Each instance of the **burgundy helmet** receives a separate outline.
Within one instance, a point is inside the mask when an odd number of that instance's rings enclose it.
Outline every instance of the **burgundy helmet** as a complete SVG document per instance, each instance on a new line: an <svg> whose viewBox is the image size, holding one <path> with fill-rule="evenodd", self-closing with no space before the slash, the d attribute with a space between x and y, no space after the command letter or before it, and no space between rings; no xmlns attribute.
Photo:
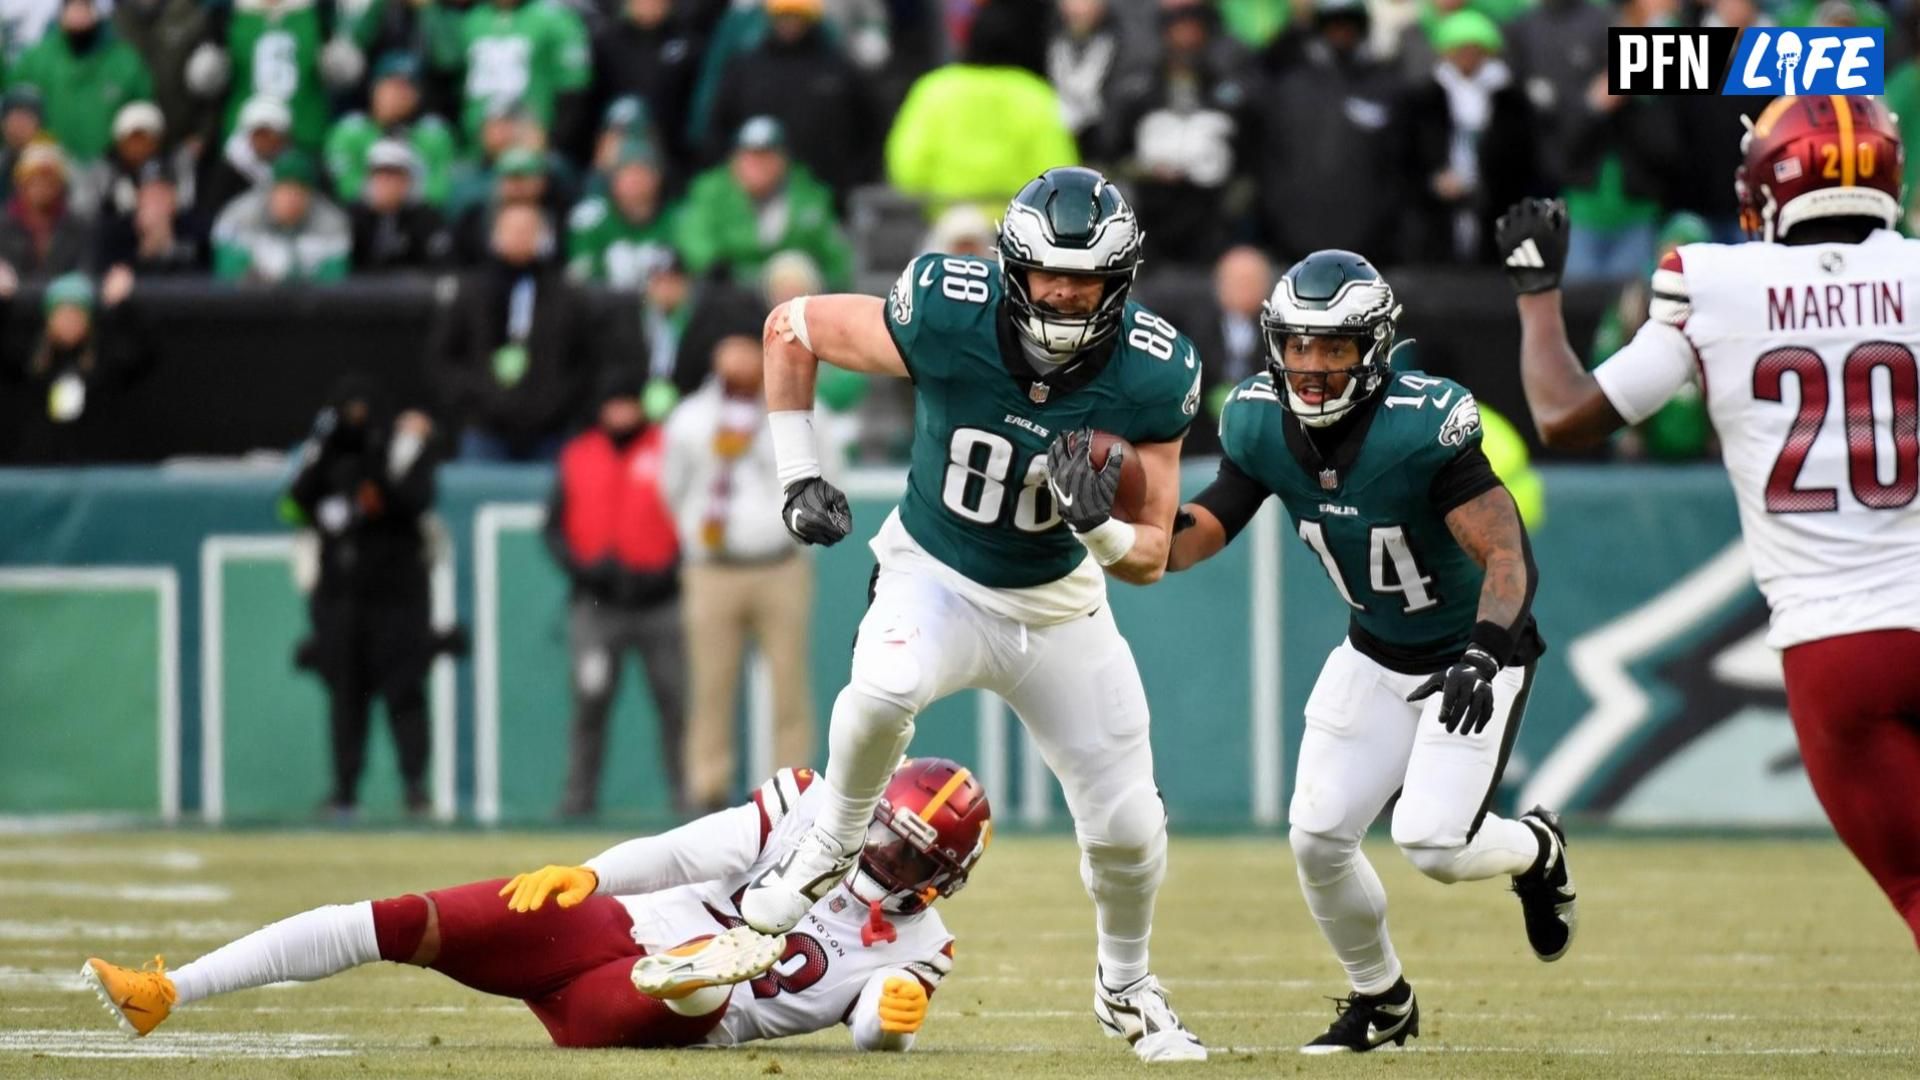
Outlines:
<svg viewBox="0 0 1920 1080"><path fill-rule="evenodd" d="M870 822L858 865L849 880L855 894L866 902L879 901L885 910L905 914L920 911L937 899L958 892L991 840L991 812L984 788L965 766L944 758L907 759L895 770Z"/></svg>
<svg viewBox="0 0 1920 1080"><path fill-rule="evenodd" d="M1779 96L1765 108L1742 139L1744 162L1736 171L1735 186L1743 229L1750 237L1773 242L1801 222L1817 218L1851 216L1875 218L1892 227L1899 218L1904 175L1903 150L1894 117L1878 99L1858 95Z"/></svg>

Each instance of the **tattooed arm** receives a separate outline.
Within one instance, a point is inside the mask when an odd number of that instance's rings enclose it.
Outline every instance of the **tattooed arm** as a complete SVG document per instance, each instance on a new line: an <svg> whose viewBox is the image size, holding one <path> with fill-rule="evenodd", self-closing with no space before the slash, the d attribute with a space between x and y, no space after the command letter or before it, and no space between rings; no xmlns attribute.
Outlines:
<svg viewBox="0 0 1920 1080"><path fill-rule="evenodd" d="M1494 624L1518 635L1529 608L1537 580L1523 528L1513 499L1503 486L1495 486L1451 510L1444 519L1457 543L1486 571L1479 602L1477 620Z"/></svg>

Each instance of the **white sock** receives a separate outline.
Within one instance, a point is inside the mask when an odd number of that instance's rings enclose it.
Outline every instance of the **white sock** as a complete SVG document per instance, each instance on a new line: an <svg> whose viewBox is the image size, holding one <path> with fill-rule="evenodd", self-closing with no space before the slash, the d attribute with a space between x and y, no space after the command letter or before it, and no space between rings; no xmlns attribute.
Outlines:
<svg viewBox="0 0 1920 1080"><path fill-rule="evenodd" d="M1390 940L1386 926L1387 897L1376 871L1356 843L1349 845L1323 837L1297 833L1292 837L1300 882L1306 903L1356 991L1369 994L1387 990L1400 978L1402 970Z"/></svg>
<svg viewBox="0 0 1920 1080"><path fill-rule="evenodd" d="M1460 848L1402 848L1406 855L1421 871L1436 880L1448 883L1522 874L1532 867L1543 850L1543 839L1539 832L1523 822L1487 815L1471 842Z"/></svg>
<svg viewBox="0 0 1920 1080"><path fill-rule="evenodd" d="M878 802L914 733L914 715L907 710L849 687L839 693L832 712L829 737L830 756L825 777L825 794L815 823L838 841L843 852L859 849Z"/></svg>
<svg viewBox="0 0 1920 1080"><path fill-rule="evenodd" d="M682 1016L706 1016L725 1005L730 999L734 987L730 985L717 985L703 988L679 998L661 999L668 1009Z"/></svg>
<svg viewBox="0 0 1920 1080"><path fill-rule="evenodd" d="M380 959L370 900L352 904L324 906L285 918L221 947L168 974L178 993L177 1003L183 1004L216 995L287 980L313 981Z"/></svg>
<svg viewBox="0 0 1920 1080"><path fill-rule="evenodd" d="M1150 965L1149 946L1157 892L1166 873L1166 839L1162 832L1151 841L1136 862L1119 863L1112 851L1102 850L1098 859L1092 853L1082 853L1082 879L1096 907L1097 952L1101 976L1107 987L1118 990L1147 975Z"/></svg>

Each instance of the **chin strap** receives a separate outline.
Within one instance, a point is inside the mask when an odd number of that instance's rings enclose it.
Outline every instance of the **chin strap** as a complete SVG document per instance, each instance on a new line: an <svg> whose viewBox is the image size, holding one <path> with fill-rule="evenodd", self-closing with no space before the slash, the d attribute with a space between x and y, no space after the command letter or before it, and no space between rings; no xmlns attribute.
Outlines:
<svg viewBox="0 0 1920 1080"><path fill-rule="evenodd" d="M876 943L883 942L891 943L897 941L897 929L887 920L880 900L869 901L869 919L861 928L861 940L863 947L873 947Z"/></svg>

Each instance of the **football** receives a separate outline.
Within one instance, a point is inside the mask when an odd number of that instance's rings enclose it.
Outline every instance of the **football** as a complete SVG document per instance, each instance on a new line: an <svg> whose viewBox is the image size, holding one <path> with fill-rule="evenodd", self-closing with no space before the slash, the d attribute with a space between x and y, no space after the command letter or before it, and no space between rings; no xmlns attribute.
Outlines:
<svg viewBox="0 0 1920 1080"><path fill-rule="evenodd" d="M1095 469L1104 469L1110 449L1116 445L1124 447L1119 484L1115 494L1112 512L1115 519L1130 523L1137 521L1143 511L1146 497L1146 480L1144 468L1134 447L1122 437L1096 430L1093 435L1090 457Z"/></svg>

